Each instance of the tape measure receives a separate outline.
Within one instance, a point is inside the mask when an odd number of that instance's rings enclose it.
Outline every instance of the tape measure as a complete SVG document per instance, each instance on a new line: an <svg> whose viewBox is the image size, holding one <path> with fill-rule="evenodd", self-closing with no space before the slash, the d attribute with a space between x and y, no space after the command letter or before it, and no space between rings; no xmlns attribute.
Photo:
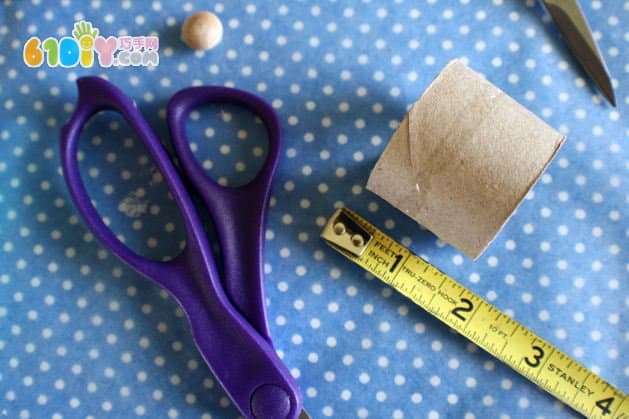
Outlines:
<svg viewBox="0 0 629 419"><path fill-rule="evenodd" d="M336 211L324 227L321 236L327 243L358 265L399 292L483 349L534 383L577 411L590 418L615 419L629 419L629 396L612 386L548 342L531 331L383 233L358 215L346 208L341 208Z"/></svg>

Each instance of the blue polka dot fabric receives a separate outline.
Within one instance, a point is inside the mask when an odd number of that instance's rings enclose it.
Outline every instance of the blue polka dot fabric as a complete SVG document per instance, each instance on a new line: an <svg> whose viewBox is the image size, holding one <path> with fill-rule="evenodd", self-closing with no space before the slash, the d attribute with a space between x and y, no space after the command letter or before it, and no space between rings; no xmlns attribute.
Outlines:
<svg viewBox="0 0 629 419"><path fill-rule="evenodd" d="M11 418L234 418L240 416L195 349L184 314L169 295L125 266L93 236L74 208L60 170L59 130L74 110L77 96L76 79L89 74L107 78L129 95L168 148L165 108L170 97L181 88L201 84L234 86L264 97L278 112L285 130L285 143L269 209L264 255L265 287L270 325L276 349L301 387L306 409L313 418L569 418L577 414L324 245L318 234L335 207L346 205L625 392L629 391L628 176L629 98L629 1L580 1L613 77L618 107L612 108L598 95L540 5L534 0L459 0L207 2L33 0L5 2L0 19L0 416ZM499 236L478 261L473 262L364 188L370 171L406 111L446 63L458 57L569 138L558 155ZM185 243L182 223L160 173L156 171L138 136L118 114L108 112L97 115L83 131L79 156L82 176L101 215L129 247L153 259L172 258ZM212 104L192 112L187 128L192 148L204 169L223 185L241 185L253 176L266 156L266 139L258 118L241 110ZM32 37L59 39L72 36L73 24L87 20L106 37L159 37L159 66L26 66L23 46ZM224 27L223 41L213 50L194 53L179 40L180 27L187 15L206 8L220 17ZM60 49L70 60L74 51L69 44Z"/></svg>

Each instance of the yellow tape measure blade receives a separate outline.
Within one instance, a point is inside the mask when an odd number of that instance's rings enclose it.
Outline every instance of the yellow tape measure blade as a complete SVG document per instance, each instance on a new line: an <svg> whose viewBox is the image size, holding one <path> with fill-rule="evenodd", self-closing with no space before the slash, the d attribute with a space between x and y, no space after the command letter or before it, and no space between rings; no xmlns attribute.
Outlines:
<svg viewBox="0 0 629 419"><path fill-rule="evenodd" d="M429 263L389 237L355 213L346 208L339 208L322 229L321 237L343 255L411 300L416 304L528 379L577 411L591 418L612 419L629 419L629 397L609 384L548 342L448 276Z"/></svg>

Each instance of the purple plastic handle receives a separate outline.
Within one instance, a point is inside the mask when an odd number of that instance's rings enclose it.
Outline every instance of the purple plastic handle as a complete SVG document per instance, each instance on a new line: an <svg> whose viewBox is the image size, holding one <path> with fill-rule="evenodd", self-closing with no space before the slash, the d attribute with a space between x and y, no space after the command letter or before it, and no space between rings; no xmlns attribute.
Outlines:
<svg viewBox="0 0 629 419"><path fill-rule="evenodd" d="M85 77L77 80L79 96L74 114L61 130L61 153L64 175L72 197L79 211L95 235L116 255L135 270L168 290L182 307L188 319L196 346L217 379L245 417L263 419L297 418L301 411L302 401L298 386L275 352L266 334L259 333L231 303L223 288L217 272L212 253L199 217L178 173L156 135L138 111L133 102L111 83L97 77ZM163 176L182 215L187 237L187 245L177 257L168 262L153 261L139 255L122 243L104 223L92 203L81 178L77 157L78 146L81 130L92 115L103 110L115 110L122 114L144 143ZM237 99L242 97L242 91L221 88L225 100L232 95ZM276 163L266 164L261 174L271 177ZM207 97L192 90L187 90L186 96ZM239 223L246 220L232 220Z"/></svg>
<svg viewBox="0 0 629 419"><path fill-rule="evenodd" d="M169 102L167 109L168 124L172 142L184 172L202 198L215 224L219 239L224 265L223 285L232 302L248 321L272 344L267 322L263 286L263 262L264 224L272 179L278 163L281 145L281 125L274 110L264 101L256 96L241 90L217 86L204 86L184 89L175 94ZM186 122L191 110L206 103L229 103L247 108L259 116L267 130L268 148L266 161L256 177L245 185L233 188L221 186L208 176L191 151L186 133Z"/></svg>

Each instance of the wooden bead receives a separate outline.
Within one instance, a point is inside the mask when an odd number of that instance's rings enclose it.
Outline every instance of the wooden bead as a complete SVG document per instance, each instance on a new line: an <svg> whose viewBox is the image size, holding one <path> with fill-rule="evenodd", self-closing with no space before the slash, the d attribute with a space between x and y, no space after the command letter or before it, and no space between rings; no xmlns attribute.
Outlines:
<svg viewBox="0 0 629 419"><path fill-rule="evenodd" d="M182 25L181 34L181 38L184 43L195 50L205 50L213 48L220 43L223 33L223 26L219 18L212 13L205 11L201 11L189 16Z"/></svg>

